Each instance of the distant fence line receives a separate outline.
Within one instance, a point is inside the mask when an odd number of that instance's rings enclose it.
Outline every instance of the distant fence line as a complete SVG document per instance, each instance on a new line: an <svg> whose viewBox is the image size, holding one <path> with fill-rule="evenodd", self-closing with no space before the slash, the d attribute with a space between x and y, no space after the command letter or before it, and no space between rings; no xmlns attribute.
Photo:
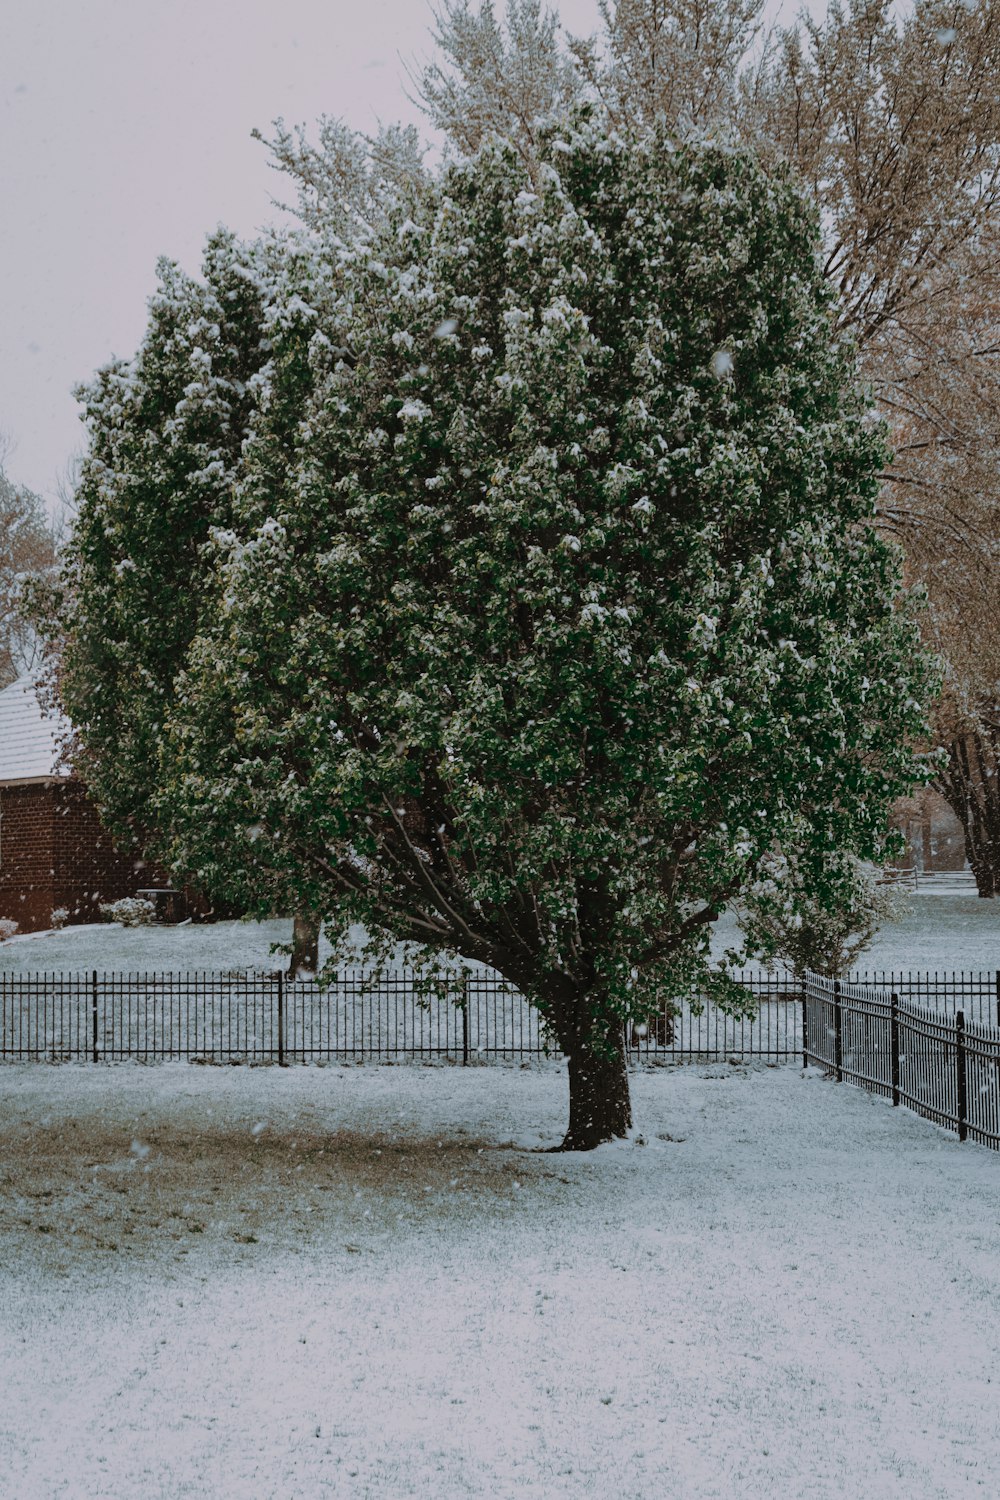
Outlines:
<svg viewBox="0 0 1000 1500"><path fill-rule="evenodd" d="M903 976L892 976L889 986L874 979L837 981L809 973L805 978L803 1055L806 1062L824 1065L835 1077L891 1099L892 1105L902 1105L967 1139L1000 1151L1000 998L993 1013L968 1016L960 1001L983 999L984 987L970 983L964 993L956 975L920 975L908 991L899 982ZM1000 971L995 976L994 998L1000 991ZM930 982L939 977L940 990Z"/></svg>
<svg viewBox="0 0 1000 1500"><path fill-rule="evenodd" d="M7 1060L106 1061L175 1059L288 1063L335 1059L387 1060L436 1057L467 1065L496 1058L529 1059L559 1054L546 1044L540 1013L494 971L445 975L444 992L421 1002L414 972L403 968L377 975L348 968L326 987L313 980L290 981L284 974L250 970L137 973L91 971L84 973L0 972L0 1058ZM805 1057L824 1062L833 994L896 995L898 1005L930 1011L933 1024L948 1027L948 1016L959 1009L977 1025L1000 1024L1000 972L854 974L845 989L806 991L792 975L745 970L732 974L753 996L755 1014L741 1018L729 1017L707 998L700 1012L685 1002L678 1013L629 1030L630 1055L647 1062L752 1058L784 1063ZM842 1077L854 1054L843 1050L843 1036L854 1037L842 998L835 1007L840 1018ZM835 1050L828 1065L836 1069Z"/></svg>

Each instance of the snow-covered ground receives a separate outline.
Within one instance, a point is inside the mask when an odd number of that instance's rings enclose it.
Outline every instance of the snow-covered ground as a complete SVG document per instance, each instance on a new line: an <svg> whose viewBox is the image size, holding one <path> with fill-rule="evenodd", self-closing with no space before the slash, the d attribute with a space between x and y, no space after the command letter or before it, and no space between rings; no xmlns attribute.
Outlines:
<svg viewBox="0 0 1000 1500"><path fill-rule="evenodd" d="M0 969L64 971L100 969L138 971L287 967L287 959L270 953L271 944L291 942L292 921L280 919L266 922L224 921L208 924L187 923L177 926L124 928L117 924L102 923L68 927L59 931L19 935L0 945ZM321 944L321 961L330 953L325 938Z"/></svg>
<svg viewBox="0 0 1000 1500"><path fill-rule="evenodd" d="M123 928L110 923L67 928L60 932L19 936L0 945L0 969L65 971L99 969L141 971L252 968L273 968L287 961L270 953L271 944L291 940L291 920L278 920L263 923L236 921L174 927ZM905 893L912 910L902 921L885 926L859 964L871 970L940 969L1000 969L1000 901L979 900L972 887L956 891L954 878L928 881L917 893ZM713 950L719 953L738 939L738 926L729 912L712 929ZM320 953L321 961L330 953L324 938Z"/></svg>
<svg viewBox="0 0 1000 1500"><path fill-rule="evenodd" d="M638 1500L939 1499L1000 1493L1000 1305L995 1297L1000 1159L873 1097L795 1068L686 1067L635 1075L636 1115L649 1143L553 1157L528 1148L557 1140L565 1121L565 1079L561 1068L197 1068L173 1063L157 1067L9 1066L0 1071L3 1159L0 1172L0 1491L19 1500L312 1497L608 1497Z"/></svg>

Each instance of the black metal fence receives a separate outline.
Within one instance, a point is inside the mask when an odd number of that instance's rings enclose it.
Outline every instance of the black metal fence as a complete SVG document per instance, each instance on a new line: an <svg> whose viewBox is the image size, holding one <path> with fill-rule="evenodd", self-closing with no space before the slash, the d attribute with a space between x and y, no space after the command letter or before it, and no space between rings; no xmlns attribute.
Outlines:
<svg viewBox="0 0 1000 1500"><path fill-rule="evenodd" d="M845 977L845 982L867 989L896 994L900 1000L927 1010L955 1013L961 1008L967 1018L985 1024L1000 1023L1000 970L974 971L855 971Z"/></svg>
<svg viewBox="0 0 1000 1500"><path fill-rule="evenodd" d="M928 983L929 975L916 976L922 983L910 992L869 981L838 981L807 974L804 1003L804 1060L826 1066L836 1077L879 1094L967 1138L1000 1151L1000 1001L992 1000L999 1008L988 1020L981 1014L970 1020L957 1002L965 998L954 975L940 976L944 982L938 992ZM969 977L968 999L982 1000L982 991Z"/></svg>
<svg viewBox="0 0 1000 1500"><path fill-rule="evenodd" d="M645 1026L633 1026L628 1033L633 1056L645 1062L740 1058L790 1062L801 1055L802 983L790 974L745 969L730 975L748 991L753 1010L745 1016L732 1016L704 996L699 1005L681 1002L676 1015L656 1018Z"/></svg>
<svg viewBox="0 0 1000 1500"><path fill-rule="evenodd" d="M421 1003L413 973L400 970L374 978L363 971L346 971L329 987L320 987L315 980L289 981L284 974L254 971L163 973L0 973L0 1055L6 1059L105 1060L302 1061L333 1057L447 1056L467 1062L497 1054L543 1055L539 1015L495 975L456 976L444 993Z"/></svg>
<svg viewBox="0 0 1000 1500"><path fill-rule="evenodd" d="M165 973L0 973L0 1058L8 1060L162 1060L305 1062L328 1058L380 1059L438 1057L469 1064L494 1058L527 1059L558 1054L547 1045L539 1012L497 974L486 970L447 977L443 992L421 1001L415 974L404 968L376 977L362 970L346 970L329 986L256 971ZM734 1019L707 1000L702 1010L685 1003L678 1014L629 1031L632 1056L648 1062L738 1056L787 1061L801 1054L801 988L790 976L745 973L736 976L749 991L754 1014Z"/></svg>
<svg viewBox="0 0 1000 1500"><path fill-rule="evenodd" d="M381 1060L437 1057L463 1063L559 1055L546 1041L540 1013L498 975L488 970L446 975L442 992L422 1000L414 973L401 969L376 976L361 970L345 970L328 986L261 971L166 973L86 973L0 972L0 1060L74 1060L175 1059L288 1063L336 1059ZM748 991L750 1014L734 1018L707 999L628 1031L632 1058L647 1063L736 1058L783 1062L805 1057L989 1144L998 1144L998 1091L1000 1075L1000 973L855 975L840 984L810 976L806 992L792 976L745 970L733 975ZM958 1077L964 1077L964 1103L958 1099Z"/></svg>

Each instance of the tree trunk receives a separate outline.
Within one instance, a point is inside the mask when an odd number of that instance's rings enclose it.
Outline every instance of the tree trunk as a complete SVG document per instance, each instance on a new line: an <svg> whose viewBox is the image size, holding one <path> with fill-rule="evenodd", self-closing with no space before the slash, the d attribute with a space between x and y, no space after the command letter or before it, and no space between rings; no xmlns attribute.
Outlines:
<svg viewBox="0 0 1000 1500"><path fill-rule="evenodd" d="M932 831L932 815L926 797L922 797L921 810L921 835L922 873L932 872L934 862Z"/></svg>
<svg viewBox="0 0 1000 1500"><path fill-rule="evenodd" d="M633 1124L623 1030L619 1027L605 1037L605 1048L599 1053L581 1044L567 1051L569 1083L569 1127L559 1150L590 1150L605 1142L626 1136Z"/></svg>
<svg viewBox="0 0 1000 1500"><path fill-rule="evenodd" d="M979 896L986 898L994 898L1000 890L1000 777L998 773L998 729L991 724L984 732L976 732L953 740L948 746L949 762L940 779L940 789L962 825L967 859L974 875Z"/></svg>
<svg viewBox="0 0 1000 1500"><path fill-rule="evenodd" d="M288 972L288 979L294 979L315 974L319 965L318 955L321 920L309 912L300 912L295 914L293 921L292 951Z"/></svg>
<svg viewBox="0 0 1000 1500"><path fill-rule="evenodd" d="M994 898L997 892L997 882L996 873L984 851L967 829L965 839L967 856L977 887L977 893L980 898Z"/></svg>

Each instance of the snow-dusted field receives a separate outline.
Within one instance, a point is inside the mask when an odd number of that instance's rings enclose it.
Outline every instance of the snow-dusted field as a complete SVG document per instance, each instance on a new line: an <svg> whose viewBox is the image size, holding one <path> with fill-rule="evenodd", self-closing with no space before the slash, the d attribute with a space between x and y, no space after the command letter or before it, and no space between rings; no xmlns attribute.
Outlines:
<svg viewBox="0 0 1000 1500"><path fill-rule="evenodd" d="M565 1119L565 1080L560 1068L212 1068L7 1066L0 1073L3 1161L0 1170L0 1489L18 1500L207 1497L626 1497L630 1500L885 1497L945 1500L1000 1491L1000 1309L997 1298L999 1158L865 1094L793 1068L684 1067L635 1075L638 1121L650 1143L554 1157L526 1148L558 1139Z"/></svg>
<svg viewBox="0 0 1000 1500"><path fill-rule="evenodd" d="M143 971L250 968L270 969L287 966L287 959L270 953L271 944L291 941L292 921L279 919L267 922L229 921L207 924L188 923L179 926L124 928L117 924L100 923L69 927L57 932L20 935L0 945L0 969L64 971L97 969ZM329 948L324 939L321 946L321 961L329 954Z"/></svg>
<svg viewBox="0 0 1000 1500"><path fill-rule="evenodd" d="M66 971L99 969L141 971L250 968L272 969L288 962L269 953L271 944L291 940L291 920L265 922L226 921L213 924L125 929L112 923L69 927L63 931L19 936L0 945L0 969ZM940 883L906 895L912 910L902 921L885 926L858 964L873 970L1000 968L1000 901L978 900L973 887L955 892L955 877L935 877ZM738 926L728 912L712 928L712 947L718 954L738 939ZM321 962L330 952L324 939L320 951Z"/></svg>
<svg viewBox="0 0 1000 1500"><path fill-rule="evenodd" d="M638 1120L648 1143L552 1157L531 1148L558 1140L566 1117L561 1067L200 1068L7 1065L0 1072L0 1492L23 1500L173 1497L605 1497L753 1500L757 1497L941 1497L1000 1491L1000 1310L994 1292L1000 1237L1000 1158L863 1093L799 1070L693 1066L634 1075ZM0 968L58 970L274 967L269 944L290 937L288 922L137 930L98 926L14 940L0 947ZM912 915L881 933L865 962L871 970L1000 968L1000 911L972 895L932 889L911 897ZM721 948L735 931L726 917L712 935Z"/></svg>

